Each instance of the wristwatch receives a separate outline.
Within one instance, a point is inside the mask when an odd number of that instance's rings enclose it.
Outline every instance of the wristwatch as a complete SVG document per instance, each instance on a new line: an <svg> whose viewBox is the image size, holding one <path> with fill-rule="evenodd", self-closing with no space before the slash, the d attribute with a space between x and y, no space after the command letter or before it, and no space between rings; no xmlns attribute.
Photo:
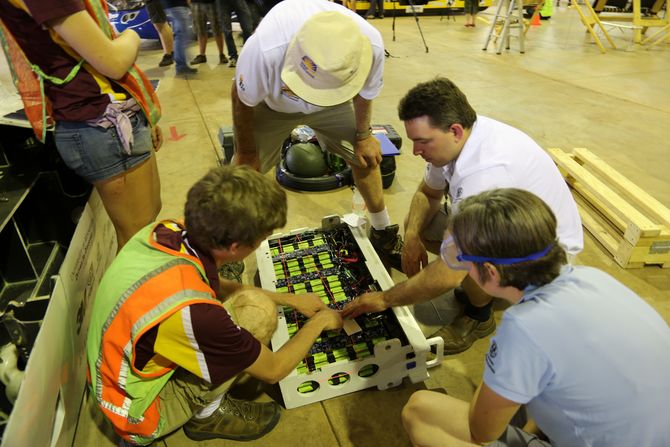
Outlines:
<svg viewBox="0 0 670 447"><path fill-rule="evenodd" d="M355 139L358 141L364 140L372 136L372 129L373 128L369 127L366 130L362 131L356 131L355 135Z"/></svg>

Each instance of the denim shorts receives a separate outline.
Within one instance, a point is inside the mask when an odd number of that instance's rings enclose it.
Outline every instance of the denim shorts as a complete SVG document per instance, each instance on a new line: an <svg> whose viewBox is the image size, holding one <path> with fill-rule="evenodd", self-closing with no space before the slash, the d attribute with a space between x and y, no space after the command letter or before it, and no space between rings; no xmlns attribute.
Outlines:
<svg viewBox="0 0 670 447"><path fill-rule="evenodd" d="M133 129L134 143L131 147L131 155L125 153L121 142L114 126L105 129L101 127L88 125L84 122L64 121L57 122L55 130L55 142L58 151L67 166L82 178L91 183L108 179L120 174L142 163L151 157L153 148L151 130L143 113L137 112L130 119Z"/></svg>

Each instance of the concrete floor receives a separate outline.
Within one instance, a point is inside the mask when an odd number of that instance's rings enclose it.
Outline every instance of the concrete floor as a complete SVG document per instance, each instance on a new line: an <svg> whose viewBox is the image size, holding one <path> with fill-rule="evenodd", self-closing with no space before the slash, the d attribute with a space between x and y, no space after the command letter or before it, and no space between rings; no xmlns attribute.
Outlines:
<svg viewBox="0 0 670 447"><path fill-rule="evenodd" d="M425 51L417 25L411 16L396 19L394 40L391 17L370 22L380 30L391 56L386 61L384 90L374 104L373 122L392 124L404 139L395 180L384 196L393 221L401 224L413 193L423 174L424 161L414 156L396 112L397 102L412 85L438 75L450 77L465 92L476 111L523 129L545 147L587 147L665 205L670 208L670 144L666 135L670 118L670 46L666 42L650 50L632 44L630 32L612 31L619 49L602 55L586 34L574 10L557 7L553 18L528 31L525 54L518 53L516 40L512 40L512 50L499 55L481 50L488 28L480 21L475 29L464 28L462 16L449 21L421 15L419 23L430 52ZM422 384L407 383L386 391L371 389L283 412L279 425L267 436L246 446L402 446L410 444L400 423L400 411L412 392L419 389L440 389L460 398L469 399L482 376L484 355L489 341L480 339L470 351L449 358L431 371L431 378ZM200 66L198 75L188 80L174 78L174 68L156 68L162 53L157 49L143 50L138 63L151 78L161 79L159 93L163 109L162 127L168 140L157 155L162 182L163 208L160 217L180 217L187 189L209 169L217 164L220 157L217 140L218 127L231 124L229 92L234 69L216 65L216 47L211 40L207 50L211 63ZM622 270L588 233L585 249L576 262L601 268L622 281L648 301L670 322L670 270L653 267ZM290 214L286 229L318 226L323 215L350 212L352 192L346 189L323 193L288 192ZM115 446L105 427L93 421L89 410L82 410L75 446ZM197 445L179 431L154 444L158 446L184 447ZM255 260L249 258L244 280L251 281L255 272ZM234 446L242 443L218 440L199 443L208 446ZM394 271L394 281L404 277Z"/></svg>

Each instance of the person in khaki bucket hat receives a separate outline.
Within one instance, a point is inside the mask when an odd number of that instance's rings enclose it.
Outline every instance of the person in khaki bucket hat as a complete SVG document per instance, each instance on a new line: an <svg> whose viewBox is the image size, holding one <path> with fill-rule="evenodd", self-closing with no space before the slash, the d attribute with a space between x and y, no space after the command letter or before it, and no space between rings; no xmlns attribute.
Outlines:
<svg viewBox="0 0 670 447"><path fill-rule="evenodd" d="M380 33L357 14L340 5L324 0L283 0L267 14L241 52L231 93L234 125L235 164L248 164L265 173L279 162L282 143L297 125L306 125L313 129L322 148L343 158L351 168L356 185L365 200L371 225L370 240L384 263L399 269L402 244L397 225L392 225L384 202L380 169L381 153L379 142L372 134L370 125L372 101L381 91L383 84L384 48Z"/></svg>
<svg viewBox="0 0 670 447"><path fill-rule="evenodd" d="M307 21L293 38L287 49L281 74L282 81L298 96L306 101L319 106L333 106L352 99L362 88L369 75L372 62L372 48L368 39L362 34L354 21L337 11L328 11L316 14ZM338 36L337 38L323 39L324 36Z"/></svg>

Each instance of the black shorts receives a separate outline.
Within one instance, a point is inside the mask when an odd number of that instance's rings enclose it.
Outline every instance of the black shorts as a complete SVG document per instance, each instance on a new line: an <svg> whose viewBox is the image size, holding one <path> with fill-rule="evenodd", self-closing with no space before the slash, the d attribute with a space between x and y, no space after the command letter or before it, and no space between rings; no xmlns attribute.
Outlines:
<svg viewBox="0 0 670 447"><path fill-rule="evenodd" d="M162 6L159 0L146 0L145 5L150 19L152 23L157 24L163 24L167 22L166 16Z"/></svg>

